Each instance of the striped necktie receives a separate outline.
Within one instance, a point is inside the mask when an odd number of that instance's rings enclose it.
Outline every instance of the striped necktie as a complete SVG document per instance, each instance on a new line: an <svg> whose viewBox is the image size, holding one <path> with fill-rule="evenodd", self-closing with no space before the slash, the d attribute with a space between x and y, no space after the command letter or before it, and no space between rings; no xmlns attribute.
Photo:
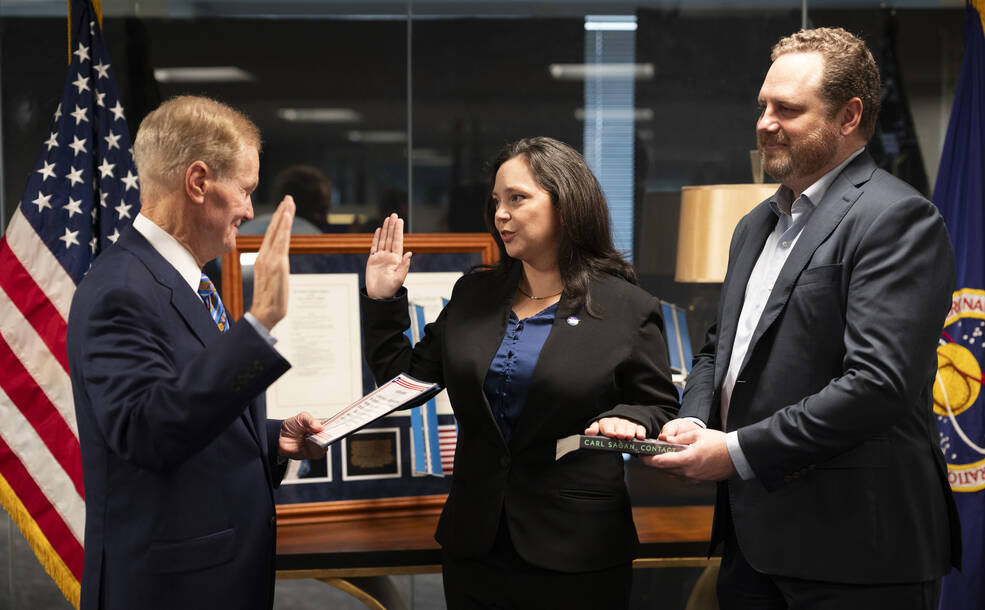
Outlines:
<svg viewBox="0 0 985 610"><path fill-rule="evenodd" d="M207 275L203 273L201 277L198 293L207 306L211 316L221 332L226 332L228 329L228 323L225 309L214 285Z"/></svg>

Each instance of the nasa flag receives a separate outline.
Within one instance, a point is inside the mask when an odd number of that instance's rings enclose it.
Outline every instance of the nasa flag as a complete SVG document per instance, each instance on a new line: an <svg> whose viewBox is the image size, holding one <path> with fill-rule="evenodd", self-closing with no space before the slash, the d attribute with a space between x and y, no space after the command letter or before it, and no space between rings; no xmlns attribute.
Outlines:
<svg viewBox="0 0 985 610"><path fill-rule="evenodd" d="M959 510L963 540L962 572L955 571L944 578L940 608L948 610L979 610L985 607L985 549L981 543L985 536L985 399L982 393L982 364L985 360L985 215L985 48L985 0L973 0L967 3L966 46L933 198L945 220L953 242L957 264L956 287L938 351L938 373L933 392L934 410L938 421L940 446L948 465L948 478Z"/></svg>

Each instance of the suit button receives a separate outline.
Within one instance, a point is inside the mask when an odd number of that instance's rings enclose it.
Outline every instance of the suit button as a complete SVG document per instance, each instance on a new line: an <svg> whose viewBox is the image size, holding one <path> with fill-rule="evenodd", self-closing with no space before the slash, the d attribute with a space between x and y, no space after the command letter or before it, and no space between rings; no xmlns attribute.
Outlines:
<svg viewBox="0 0 985 610"><path fill-rule="evenodd" d="M276 516L271 516L269 522L269 523L271 527L275 527L276 525Z"/></svg>
<svg viewBox="0 0 985 610"><path fill-rule="evenodd" d="M510 458L507 456L502 456L500 460L500 463L503 468L508 468L510 464Z"/></svg>

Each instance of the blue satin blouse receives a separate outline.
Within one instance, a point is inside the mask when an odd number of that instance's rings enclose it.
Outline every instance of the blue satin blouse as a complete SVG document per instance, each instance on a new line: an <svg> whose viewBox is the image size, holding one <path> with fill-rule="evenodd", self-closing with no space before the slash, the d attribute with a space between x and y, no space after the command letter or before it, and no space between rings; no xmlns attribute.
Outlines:
<svg viewBox="0 0 985 610"><path fill-rule="evenodd" d="M509 442L513 428L524 407L531 379L540 353L554 322L558 304L555 304L521 321L511 310L503 340L491 364L484 381L483 389L505 440Z"/></svg>

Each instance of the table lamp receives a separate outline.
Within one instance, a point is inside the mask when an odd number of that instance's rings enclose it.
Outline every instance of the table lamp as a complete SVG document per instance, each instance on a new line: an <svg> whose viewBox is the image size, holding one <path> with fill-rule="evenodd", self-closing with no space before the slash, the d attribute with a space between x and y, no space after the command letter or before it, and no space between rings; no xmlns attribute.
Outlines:
<svg viewBox="0 0 985 610"><path fill-rule="evenodd" d="M739 220L758 204L774 194L778 188L779 184L722 184L724 185L682 186L681 205L675 277L676 282L694 282L719 283L724 280L727 266L729 245L733 231Z"/></svg>

